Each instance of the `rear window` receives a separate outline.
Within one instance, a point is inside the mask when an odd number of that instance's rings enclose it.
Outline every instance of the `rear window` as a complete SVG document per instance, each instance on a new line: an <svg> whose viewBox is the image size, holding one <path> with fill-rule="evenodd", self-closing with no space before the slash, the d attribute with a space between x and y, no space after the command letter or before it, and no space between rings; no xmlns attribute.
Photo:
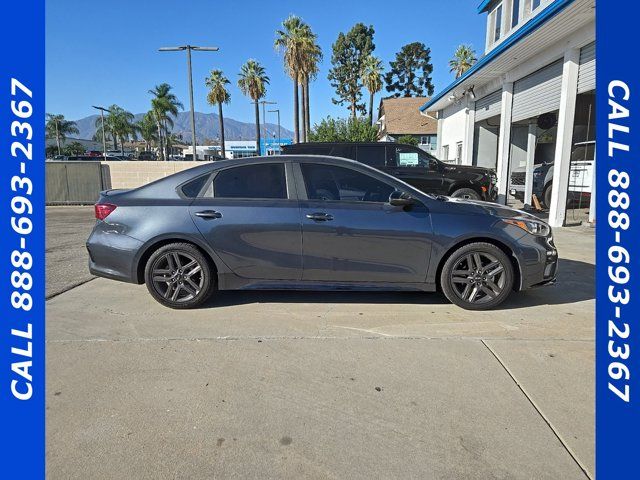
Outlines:
<svg viewBox="0 0 640 480"><path fill-rule="evenodd" d="M241 166L226 169L220 172L215 176L213 184L213 193L216 198L270 199L283 199L287 198L284 163L270 163Z"/></svg>

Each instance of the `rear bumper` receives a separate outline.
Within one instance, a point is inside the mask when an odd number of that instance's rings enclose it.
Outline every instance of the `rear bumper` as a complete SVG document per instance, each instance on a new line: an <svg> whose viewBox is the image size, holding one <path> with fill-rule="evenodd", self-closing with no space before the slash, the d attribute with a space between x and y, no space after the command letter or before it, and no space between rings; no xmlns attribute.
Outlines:
<svg viewBox="0 0 640 480"><path fill-rule="evenodd" d="M89 254L89 270L91 274L102 277L132 283L138 283L135 260L136 255L142 246L143 242L121 233L109 229L109 224L102 222L98 222L86 243L86 247Z"/></svg>

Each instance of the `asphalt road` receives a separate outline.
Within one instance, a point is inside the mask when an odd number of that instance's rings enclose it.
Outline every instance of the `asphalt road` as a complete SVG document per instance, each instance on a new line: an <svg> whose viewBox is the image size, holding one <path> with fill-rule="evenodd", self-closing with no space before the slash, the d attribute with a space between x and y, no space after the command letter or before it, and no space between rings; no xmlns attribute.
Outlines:
<svg viewBox="0 0 640 480"><path fill-rule="evenodd" d="M88 208L48 208L48 248L52 249L46 270L75 273L73 280L64 274L48 276L48 291L60 293L47 302L47 466L49 478L276 478L585 479L594 473L594 231L582 228L560 229L555 234L562 261L558 286L517 294L498 311L468 312L448 304L438 294L400 293L225 292L204 308L183 313L163 308L151 299L144 287L97 279L73 288L86 260L80 250L92 223Z"/></svg>

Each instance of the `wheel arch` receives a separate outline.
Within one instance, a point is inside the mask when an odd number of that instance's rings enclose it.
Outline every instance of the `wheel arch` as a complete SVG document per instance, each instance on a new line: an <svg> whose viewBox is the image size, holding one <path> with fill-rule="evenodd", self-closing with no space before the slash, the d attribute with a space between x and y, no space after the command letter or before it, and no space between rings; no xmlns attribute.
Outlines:
<svg viewBox="0 0 640 480"><path fill-rule="evenodd" d="M145 243L136 256L134 260L132 276L138 284L144 283L144 272L148 260L157 249L165 245L173 243L188 243L195 246L205 257L208 260L216 275L219 273L222 267L221 262L217 256L213 253L205 243L195 239L191 236L187 236L179 234L167 234L152 239Z"/></svg>
<svg viewBox="0 0 640 480"><path fill-rule="evenodd" d="M521 289L521 285L522 273L520 264L512 248L502 241L492 237L469 237L455 242L441 257L436 271L435 282L437 290L441 290L441 283L440 279L443 267L447 260L452 254L456 250L466 245L480 242L492 244L503 251L511 261L514 273L514 278L513 289L517 291Z"/></svg>
<svg viewBox="0 0 640 480"><path fill-rule="evenodd" d="M485 193L482 190L480 186L470 181L459 181L454 183L449 187L448 194L450 196L457 190L466 188L474 191L478 194L481 199Z"/></svg>

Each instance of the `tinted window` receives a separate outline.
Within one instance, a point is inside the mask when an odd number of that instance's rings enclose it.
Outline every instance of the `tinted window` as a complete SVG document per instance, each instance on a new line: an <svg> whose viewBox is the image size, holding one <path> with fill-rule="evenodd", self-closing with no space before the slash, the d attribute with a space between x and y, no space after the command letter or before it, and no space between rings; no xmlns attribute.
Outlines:
<svg viewBox="0 0 640 480"><path fill-rule="evenodd" d="M184 195L189 198L194 198L198 196L208 178L209 178L209 174L198 177L182 186L181 190Z"/></svg>
<svg viewBox="0 0 640 480"><path fill-rule="evenodd" d="M239 198L262 199L282 199L287 198L284 164L280 163L260 164L243 166L226 169L218 173L215 177L213 187L215 198Z"/></svg>
<svg viewBox="0 0 640 480"><path fill-rule="evenodd" d="M395 147L395 159L397 167L420 167L435 168L436 165L432 159L427 154L416 149L405 147Z"/></svg>
<svg viewBox="0 0 640 480"><path fill-rule="evenodd" d="M372 166L376 167L385 166L385 148L383 144L378 146L357 146L357 160L362 163Z"/></svg>
<svg viewBox="0 0 640 480"><path fill-rule="evenodd" d="M326 165L302 163L301 167L309 199L320 200L364 201L369 202L387 202L391 193L395 190L395 188L370 176L348 168Z"/></svg>

